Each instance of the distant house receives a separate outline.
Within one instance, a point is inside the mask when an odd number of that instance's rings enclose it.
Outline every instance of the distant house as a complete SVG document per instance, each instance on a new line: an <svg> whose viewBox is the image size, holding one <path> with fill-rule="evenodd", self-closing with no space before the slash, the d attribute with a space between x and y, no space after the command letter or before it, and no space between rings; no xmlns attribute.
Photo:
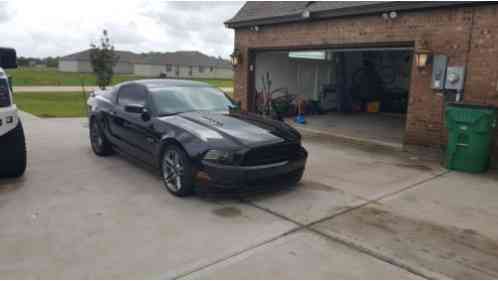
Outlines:
<svg viewBox="0 0 498 281"><path fill-rule="evenodd" d="M181 51L166 53L137 54L126 51L115 51L120 58L114 69L115 73L120 74L132 74L145 77L158 77L162 76L170 78L200 78L229 79L233 79L233 70L229 61L219 58L208 56L197 51ZM90 61L90 49L80 52L61 57L59 64L59 71L66 72L92 72Z"/></svg>
<svg viewBox="0 0 498 281"><path fill-rule="evenodd" d="M85 73L92 72L90 61L90 49L79 52L61 57L59 63L58 70L64 72L76 72ZM117 50L115 51L119 58L118 63L114 68L114 72L118 74L134 74L134 65L139 62L143 60L143 56L127 51L121 51Z"/></svg>
<svg viewBox="0 0 498 281"><path fill-rule="evenodd" d="M214 57L211 57L197 51L178 51L169 53L155 54L146 55L143 59L142 63L137 63L135 66L135 74L140 76L153 77L157 77L161 75L174 78L204 78L227 79L233 79L233 69L229 61Z"/></svg>

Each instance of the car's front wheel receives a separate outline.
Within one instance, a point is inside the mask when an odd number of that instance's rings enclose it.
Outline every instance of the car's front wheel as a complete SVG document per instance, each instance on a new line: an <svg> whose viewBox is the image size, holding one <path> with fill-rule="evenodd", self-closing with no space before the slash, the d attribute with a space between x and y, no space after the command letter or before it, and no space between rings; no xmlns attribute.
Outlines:
<svg viewBox="0 0 498 281"><path fill-rule="evenodd" d="M161 173L164 186L172 194L180 197L187 196L193 193L193 167L190 159L183 149L176 145L168 145L164 150L161 163Z"/></svg>
<svg viewBox="0 0 498 281"><path fill-rule="evenodd" d="M92 149L96 155L101 156L105 156L113 154L113 149L111 144L104 135L102 130L96 119L97 118L92 118L90 122L90 140L92 148Z"/></svg>

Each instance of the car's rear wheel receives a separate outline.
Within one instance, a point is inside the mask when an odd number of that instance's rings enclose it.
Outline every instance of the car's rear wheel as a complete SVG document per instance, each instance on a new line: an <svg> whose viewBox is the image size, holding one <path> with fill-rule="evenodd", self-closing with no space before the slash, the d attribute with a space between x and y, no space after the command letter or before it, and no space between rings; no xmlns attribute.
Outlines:
<svg viewBox="0 0 498 281"><path fill-rule="evenodd" d="M92 118L90 122L90 140L92 148L92 149L96 155L101 156L107 156L113 154L113 149L111 144L107 139L103 133L103 132L100 126L95 118Z"/></svg>
<svg viewBox="0 0 498 281"><path fill-rule="evenodd" d="M193 167L190 159L183 149L176 145L168 145L164 150L161 163L161 173L164 186L172 194L180 197L187 196L193 193Z"/></svg>
<svg viewBox="0 0 498 281"><path fill-rule="evenodd" d="M13 130L0 137L0 177L19 177L23 175L26 169L26 152L25 137L21 120L18 124Z"/></svg>

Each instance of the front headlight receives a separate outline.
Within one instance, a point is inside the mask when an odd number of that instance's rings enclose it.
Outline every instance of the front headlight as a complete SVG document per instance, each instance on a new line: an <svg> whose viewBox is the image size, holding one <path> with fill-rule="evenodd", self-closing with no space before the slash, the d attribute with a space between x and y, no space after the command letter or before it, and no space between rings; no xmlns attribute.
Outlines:
<svg viewBox="0 0 498 281"><path fill-rule="evenodd" d="M204 160L219 164L227 165L231 165L235 164L236 157L234 153L233 152L229 152L217 150L211 149L213 150L208 150L205 154L203 158Z"/></svg>

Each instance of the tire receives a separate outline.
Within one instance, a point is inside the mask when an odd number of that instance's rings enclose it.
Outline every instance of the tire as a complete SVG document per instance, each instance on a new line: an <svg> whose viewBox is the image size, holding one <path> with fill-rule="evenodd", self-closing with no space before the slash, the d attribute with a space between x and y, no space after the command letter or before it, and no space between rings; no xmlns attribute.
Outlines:
<svg viewBox="0 0 498 281"><path fill-rule="evenodd" d="M96 118L92 118L90 121L89 131L89 135L92 149L95 154L102 157L112 155L114 152L112 145L107 139L104 134Z"/></svg>
<svg viewBox="0 0 498 281"><path fill-rule="evenodd" d="M289 174L289 183L292 185L296 185L301 181L304 174L304 169L299 169Z"/></svg>
<svg viewBox="0 0 498 281"><path fill-rule="evenodd" d="M161 161L161 177L165 188L172 194L179 197L184 197L192 194L194 190L193 183L193 167L192 162L183 149L177 145L168 145L162 154Z"/></svg>
<svg viewBox="0 0 498 281"><path fill-rule="evenodd" d="M20 119L18 125L12 130L6 134L0 137L0 155L2 155L0 162L0 177L19 177L23 175L26 169L26 151L25 138L22 124Z"/></svg>

